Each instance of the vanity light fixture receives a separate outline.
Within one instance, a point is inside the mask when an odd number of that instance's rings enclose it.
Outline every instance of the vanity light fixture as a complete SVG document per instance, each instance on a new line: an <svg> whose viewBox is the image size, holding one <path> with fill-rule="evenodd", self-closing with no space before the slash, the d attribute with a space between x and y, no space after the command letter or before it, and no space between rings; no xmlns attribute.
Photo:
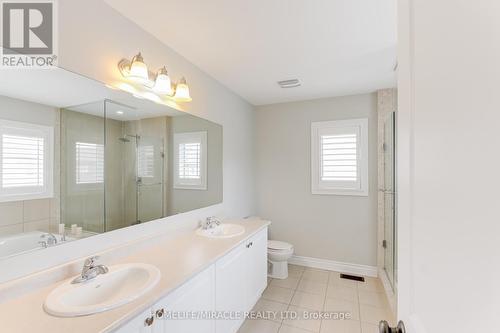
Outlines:
<svg viewBox="0 0 500 333"><path fill-rule="evenodd" d="M149 80L149 72L147 67L140 52L138 54L134 56L131 62L129 69L129 73L128 77L131 79L136 81L140 83L147 83Z"/></svg>
<svg viewBox="0 0 500 333"><path fill-rule="evenodd" d="M135 94L142 97L147 96L151 97L152 94L155 94L155 100L159 100L163 99L172 100L176 102L188 102L192 100L190 96L189 88L184 77L181 78L177 84L172 83L165 66L161 68L155 73L151 73L146 65L140 52L133 57L131 61L123 58L118 64L118 68L123 77L128 80L130 85L136 90Z"/></svg>
<svg viewBox="0 0 500 333"><path fill-rule="evenodd" d="M185 78L183 77L182 77L176 87L175 95L174 97L177 101L188 102L192 100L190 96L189 89Z"/></svg>
<svg viewBox="0 0 500 333"><path fill-rule="evenodd" d="M165 66L158 70L153 88L153 91L159 94L172 95L172 90L171 81L166 68Z"/></svg>

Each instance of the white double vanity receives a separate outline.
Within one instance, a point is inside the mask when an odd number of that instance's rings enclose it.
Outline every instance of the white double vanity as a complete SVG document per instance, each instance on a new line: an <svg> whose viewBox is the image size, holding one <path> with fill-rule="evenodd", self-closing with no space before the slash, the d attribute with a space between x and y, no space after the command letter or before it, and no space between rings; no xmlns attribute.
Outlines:
<svg viewBox="0 0 500 333"><path fill-rule="evenodd" d="M147 309L126 324L116 330L117 332L130 333L140 332L185 333L201 332L212 333L232 333L236 332L244 320L244 312L250 311L260 297L267 284L267 227L246 238L214 263L190 279L180 287L155 303L152 307Z"/></svg>
<svg viewBox="0 0 500 333"><path fill-rule="evenodd" d="M0 303L0 310L3 332L29 332L36 326L38 332L109 332L132 333L140 332L211 333L235 333L244 321L244 312L251 310L267 285L267 233L268 221L253 219L231 221L231 225L222 223L217 230L223 230L206 236L199 230L178 230L169 235L161 236L115 250L110 253L102 253L98 263L107 265L109 271L83 283L72 284L75 275L69 267L61 267L12 284L4 291L11 295Z"/></svg>

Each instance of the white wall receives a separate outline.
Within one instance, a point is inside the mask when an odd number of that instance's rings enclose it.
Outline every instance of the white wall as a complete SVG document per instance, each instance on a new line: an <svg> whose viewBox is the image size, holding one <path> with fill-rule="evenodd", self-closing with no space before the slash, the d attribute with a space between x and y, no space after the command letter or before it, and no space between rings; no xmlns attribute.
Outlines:
<svg viewBox="0 0 500 333"><path fill-rule="evenodd" d="M254 214L254 198L253 158L254 116L253 107L182 57L124 17L100 0L58 0L59 28L59 66L105 83L112 84L121 79L116 64L123 58L130 58L140 50L147 64L153 69L166 65L171 76L176 79L184 75L188 81L194 101L185 107L185 111L223 125L224 136L223 151L224 158L223 175L224 179L223 194L223 203L212 207L151 222L95 236L90 238L6 260L0 268L0 282L5 281L39 270L98 252L119 244L162 232L172 228L194 227L199 219L214 214L224 215L230 217L240 217ZM182 33L182 27L172 27Z"/></svg>
<svg viewBox="0 0 500 333"><path fill-rule="evenodd" d="M294 245L296 255L364 265L376 266L377 218L377 129L376 94L359 95L272 105L257 108L256 128L257 160L256 174L258 198L257 203L257 211L259 215L274 222L270 227L271 238L289 242ZM369 118L369 196L311 195L311 122L316 121L339 120L353 118Z"/></svg>
<svg viewBox="0 0 500 333"><path fill-rule="evenodd" d="M500 2L495 0L460 1L451 0L403 0L399 5L399 117L398 121L399 213L399 316L406 321L410 333L452 332L457 333L498 331L498 316L500 307L499 264L500 242L500 195L500 101L498 97L500 86Z"/></svg>

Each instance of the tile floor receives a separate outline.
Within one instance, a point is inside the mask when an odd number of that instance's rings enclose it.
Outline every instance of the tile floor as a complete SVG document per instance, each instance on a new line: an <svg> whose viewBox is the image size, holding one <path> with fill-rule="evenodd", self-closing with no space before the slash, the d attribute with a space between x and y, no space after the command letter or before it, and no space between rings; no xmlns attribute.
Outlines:
<svg viewBox="0 0 500 333"><path fill-rule="evenodd" d="M340 279L340 273L289 265L289 276L286 280L270 279L268 285L261 298L254 307L253 311L296 311L300 313L304 311L351 312L352 320L335 320L329 319L307 320L299 318L295 319L266 319L246 320L237 333L378 333L378 322L384 318L394 325L394 320L381 283L379 279L366 277L364 283L342 279Z"/></svg>

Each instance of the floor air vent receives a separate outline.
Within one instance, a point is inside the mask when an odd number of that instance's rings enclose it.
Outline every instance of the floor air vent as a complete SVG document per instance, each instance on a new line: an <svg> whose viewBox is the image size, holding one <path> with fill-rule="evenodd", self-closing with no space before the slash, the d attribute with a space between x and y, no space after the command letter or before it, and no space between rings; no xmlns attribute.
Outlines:
<svg viewBox="0 0 500 333"><path fill-rule="evenodd" d="M365 282L365 278L364 277L351 275L345 274L340 274L340 278L352 280L356 281Z"/></svg>

